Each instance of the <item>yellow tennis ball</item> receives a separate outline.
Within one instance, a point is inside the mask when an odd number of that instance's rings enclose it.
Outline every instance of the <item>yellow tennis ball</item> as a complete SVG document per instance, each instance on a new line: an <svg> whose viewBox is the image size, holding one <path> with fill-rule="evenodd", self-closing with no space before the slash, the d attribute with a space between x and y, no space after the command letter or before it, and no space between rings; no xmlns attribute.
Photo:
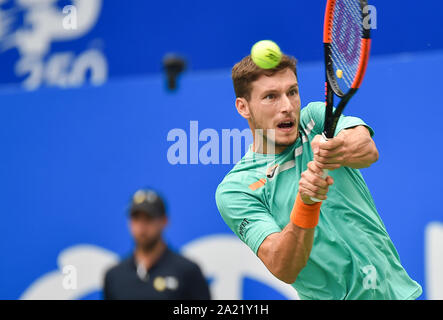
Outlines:
<svg viewBox="0 0 443 320"><path fill-rule="evenodd" d="M266 69L271 69L277 66L280 62L282 54L280 49L278 45L274 42L270 40L263 40L254 44L251 50L251 57L254 63L261 68Z"/></svg>
<svg viewBox="0 0 443 320"><path fill-rule="evenodd" d="M343 71L341 69L337 69L336 73L337 77L341 79L343 76Z"/></svg>

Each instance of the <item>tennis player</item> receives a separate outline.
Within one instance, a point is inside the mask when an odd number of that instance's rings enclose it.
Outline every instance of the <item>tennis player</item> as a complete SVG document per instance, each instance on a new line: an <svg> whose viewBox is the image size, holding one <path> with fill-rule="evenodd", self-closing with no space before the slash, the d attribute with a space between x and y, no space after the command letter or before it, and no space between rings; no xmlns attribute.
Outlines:
<svg viewBox="0 0 443 320"><path fill-rule="evenodd" d="M247 120L253 135L253 143L245 155L226 176L217 188L216 195L217 206L224 220L232 230L261 260L272 274L295 288L301 299L415 299L422 294L422 287L409 277L402 265L398 254L377 211L370 193L359 169L368 167L378 160L378 151L372 138L373 130L358 117L342 116L339 121L334 138L322 143L321 135L324 124L324 103L314 102L301 109L295 58L284 55L276 68L268 70L261 69L247 56L233 67L232 76L236 99L235 103L238 113ZM322 169L330 169L327 179L321 179ZM324 201L312 202L311 197Z"/></svg>

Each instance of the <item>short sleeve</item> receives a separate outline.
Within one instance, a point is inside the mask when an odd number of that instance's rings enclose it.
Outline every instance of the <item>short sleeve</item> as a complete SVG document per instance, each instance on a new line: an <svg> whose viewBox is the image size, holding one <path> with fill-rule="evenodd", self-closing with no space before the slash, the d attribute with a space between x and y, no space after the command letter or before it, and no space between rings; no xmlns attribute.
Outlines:
<svg viewBox="0 0 443 320"><path fill-rule="evenodd" d="M369 130L371 137L375 134L372 128L368 125L361 119L357 117L350 116L346 116L342 115L339 120L336 127L335 136L341 131L341 130L350 128L361 125L366 127Z"/></svg>
<svg viewBox="0 0 443 320"><path fill-rule="evenodd" d="M309 133L312 130L313 135L322 134L324 127L325 107L325 103L321 102L312 102L307 105L302 111L300 118L301 123L306 127ZM369 131L372 137L374 134L374 130L361 119L357 117L350 116L346 116L342 114L340 117L336 127L335 136L342 130L350 128L361 125L365 126Z"/></svg>
<svg viewBox="0 0 443 320"><path fill-rule="evenodd" d="M230 187L229 183L222 184L218 188L216 194L216 201L218 209L225 222L236 235L256 254L261 244L268 235L281 231L273 217L259 198L250 193Z"/></svg>

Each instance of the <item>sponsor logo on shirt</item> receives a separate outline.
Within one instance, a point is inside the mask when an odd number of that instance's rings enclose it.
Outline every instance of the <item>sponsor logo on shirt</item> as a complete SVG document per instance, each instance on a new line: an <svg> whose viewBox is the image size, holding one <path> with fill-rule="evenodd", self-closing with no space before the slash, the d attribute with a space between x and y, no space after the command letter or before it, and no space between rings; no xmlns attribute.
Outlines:
<svg viewBox="0 0 443 320"><path fill-rule="evenodd" d="M249 225L249 222L245 217L240 225L239 230L240 237L241 235L243 238L244 234L245 228L248 223Z"/></svg>

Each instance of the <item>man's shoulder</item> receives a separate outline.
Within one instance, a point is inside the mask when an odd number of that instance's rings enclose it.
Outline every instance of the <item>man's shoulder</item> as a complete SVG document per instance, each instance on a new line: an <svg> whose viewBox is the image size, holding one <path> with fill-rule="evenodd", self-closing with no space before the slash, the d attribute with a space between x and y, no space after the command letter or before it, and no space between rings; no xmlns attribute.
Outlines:
<svg viewBox="0 0 443 320"><path fill-rule="evenodd" d="M325 104L324 102L320 102L316 101L318 102L311 102L301 109L300 114L300 120L302 124L306 124L312 121L316 121L318 117L319 118L323 118L324 116L325 108Z"/></svg>
<svg viewBox="0 0 443 320"><path fill-rule="evenodd" d="M315 112L322 111L325 107L325 103L320 101L315 101L308 103L306 106L301 109L301 113Z"/></svg>
<svg viewBox="0 0 443 320"><path fill-rule="evenodd" d="M308 137L318 134L320 134L323 130L325 111L325 102L311 102L307 105L301 109L300 116L300 126L304 131Z"/></svg>
<svg viewBox="0 0 443 320"><path fill-rule="evenodd" d="M249 193L252 191L251 187L254 183L258 183L262 180L266 178L266 166L254 166L247 163L237 163L231 171L226 175L218 186L216 192L216 200L218 201L226 194L239 193Z"/></svg>
<svg viewBox="0 0 443 320"><path fill-rule="evenodd" d="M131 255L125 258L115 265L109 268L106 272L106 278L111 278L119 275L130 270L133 265L133 256Z"/></svg>

